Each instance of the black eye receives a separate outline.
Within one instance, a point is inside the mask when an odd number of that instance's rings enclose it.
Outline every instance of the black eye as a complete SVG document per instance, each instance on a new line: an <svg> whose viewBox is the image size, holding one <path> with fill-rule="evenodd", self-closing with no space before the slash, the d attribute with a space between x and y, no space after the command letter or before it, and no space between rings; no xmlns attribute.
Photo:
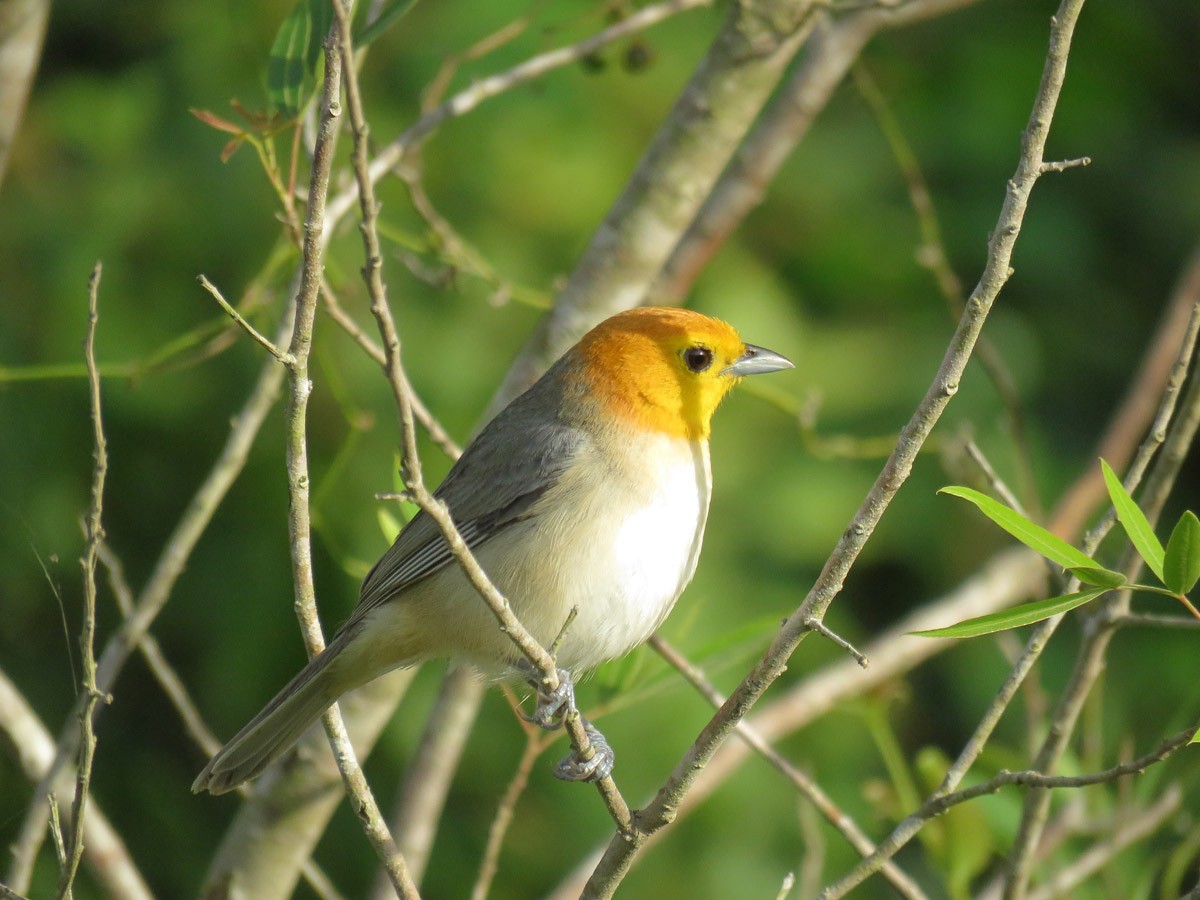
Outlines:
<svg viewBox="0 0 1200 900"><path fill-rule="evenodd" d="M702 346L696 346L689 348L683 352L683 358L686 365L692 372L699 373L706 371L713 364L713 354L711 350Z"/></svg>

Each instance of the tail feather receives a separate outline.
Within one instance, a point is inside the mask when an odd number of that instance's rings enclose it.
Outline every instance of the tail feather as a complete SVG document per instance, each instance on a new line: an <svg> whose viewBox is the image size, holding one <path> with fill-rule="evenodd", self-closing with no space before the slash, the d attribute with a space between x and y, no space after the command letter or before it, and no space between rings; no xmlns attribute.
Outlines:
<svg viewBox="0 0 1200 900"><path fill-rule="evenodd" d="M344 667L332 665L347 642L344 633L311 661L244 727L211 759L193 783L192 790L196 794L205 790L215 794L222 794L255 777L290 748L316 719L343 693L356 685L341 683L346 679L339 673Z"/></svg>

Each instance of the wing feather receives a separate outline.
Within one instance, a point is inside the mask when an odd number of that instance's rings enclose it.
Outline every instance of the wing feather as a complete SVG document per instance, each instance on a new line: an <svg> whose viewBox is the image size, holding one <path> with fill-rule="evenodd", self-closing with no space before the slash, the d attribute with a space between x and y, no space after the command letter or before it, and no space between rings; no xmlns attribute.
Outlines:
<svg viewBox="0 0 1200 900"><path fill-rule="evenodd" d="M544 410L557 408L557 388L545 378L491 421L456 463L434 495L446 503L466 545L473 551L509 524L536 514L535 503L554 486L579 453L586 451L591 442L585 431L560 417L548 418ZM422 512L408 523L364 580L353 619L397 596L412 584L431 575L453 561L453 555L437 524Z"/></svg>

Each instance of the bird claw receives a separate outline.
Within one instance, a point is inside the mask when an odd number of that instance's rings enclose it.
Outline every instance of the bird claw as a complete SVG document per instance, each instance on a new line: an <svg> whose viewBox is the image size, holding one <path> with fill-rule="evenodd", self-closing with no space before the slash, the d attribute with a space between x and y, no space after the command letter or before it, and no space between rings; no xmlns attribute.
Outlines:
<svg viewBox="0 0 1200 900"><path fill-rule="evenodd" d="M564 669L556 669L560 685L553 691L547 691L542 684L540 676L527 663L519 666L528 682L536 690L537 704L533 713L527 716L521 715L525 720L545 730L554 730L561 727L566 716L575 706L574 685L570 674Z"/></svg>
<svg viewBox="0 0 1200 900"><path fill-rule="evenodd" d="M609 776L614 768L615 754L607 740L591 722L580 719L588 736L592 754L589 759L583 759L577 751L573 751L555 766L554 775L561 780L581 782L596 782Z"/></svg>

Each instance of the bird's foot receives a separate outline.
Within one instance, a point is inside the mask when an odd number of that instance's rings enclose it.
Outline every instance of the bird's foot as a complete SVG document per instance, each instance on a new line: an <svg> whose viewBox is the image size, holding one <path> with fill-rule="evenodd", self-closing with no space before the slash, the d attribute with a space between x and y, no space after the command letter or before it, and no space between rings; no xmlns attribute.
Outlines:
<svg viewBox="0 0 1200 900"><path fill-rule="evenodd" d="M532 715L524 716L525 720L546 730L553 730L561 727L566 716L575 706L574 684L570 673L563 669L557 669L559 684L555 690L549 692L543 684L540 674L529 665L527 661L522 660L518 667L529 684L536 691L537 703Z"/></svg>
<svg viewBox="0 0 1200 900"><path fill-rule="evenodd" d="M557 778L568 781L591 782L602 780L611 774L615 761L615 754L607 740L595 726L581 717L581 721L588 736L591 752L590 758L585 759L575 750L556 765L554 773Z"/></svg>

